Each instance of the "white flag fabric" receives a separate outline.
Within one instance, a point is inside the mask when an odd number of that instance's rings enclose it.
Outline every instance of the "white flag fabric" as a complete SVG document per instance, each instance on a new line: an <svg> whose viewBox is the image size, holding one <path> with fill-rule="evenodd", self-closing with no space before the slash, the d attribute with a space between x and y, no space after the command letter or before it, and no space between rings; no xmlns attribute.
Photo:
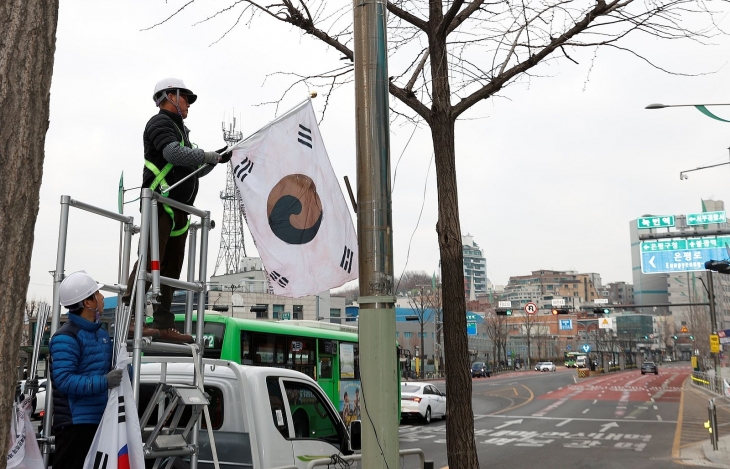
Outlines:
<svg viewBox="0 0 730 469"><path fill-rule="evenodd" d="M133 392L126 367L129 361L126 352L119 354L116 368L124 370L120 386L111 390L106 408L84 464L84 469L144 469L145 465L142 449L143 446L136 404L133 396Z"/></svg>
<svg viewBox="0 0 730 469"><path fill-rule="evenodd" d="M357 238L351 216L331 165L317 123L311 101L307 100L235 147L231 160L235 181L242 198L242 209L267 274L270 292L281 296L296 297L318 294L357 278L358 272Z"/></svg>
<svg viewBox="0 0 730 469"><path fill-rule="evenodd" d="M7 469L45 469L42 456L38 445L33 427L30 418L30 414L32 406L31 398L27 398L23 402L15 404L12 414L13 418L10 427L10 433L9 446L7 456Z"/></svg>

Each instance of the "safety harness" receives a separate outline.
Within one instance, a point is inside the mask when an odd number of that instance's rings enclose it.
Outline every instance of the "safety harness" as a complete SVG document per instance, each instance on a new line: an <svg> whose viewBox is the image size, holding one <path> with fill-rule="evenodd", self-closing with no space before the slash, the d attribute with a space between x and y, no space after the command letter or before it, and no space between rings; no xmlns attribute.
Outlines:
<svg viewBox="0 0 730 469"><path fill-rule="evenodd" d="M160 194L164 197L168 197L168 193L164 190L169 186L165 178L175 165L169 162L160 170L150 161L145 159L145 167L152 172L155 177L150 186L150 190L154 191L158 186L162 188ZM185 226L179 229L175 230L175 219L173 210L167 205L163 203L163 207L166 212L172 219L172 226L170 236L175 237L185 234L189 227L190 223L190 217L188 216ZM183 133L175 123L176 129L181 133L181 139L179 143L180 147L184 147L185 145Z"/></svg>

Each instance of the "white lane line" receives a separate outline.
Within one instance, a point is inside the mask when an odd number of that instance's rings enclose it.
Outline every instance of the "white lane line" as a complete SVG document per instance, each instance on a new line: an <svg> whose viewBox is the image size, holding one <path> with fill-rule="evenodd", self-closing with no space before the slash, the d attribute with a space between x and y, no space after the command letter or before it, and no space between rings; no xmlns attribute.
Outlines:
<svg viewBox="0 0 730 469"><path fill-rule="evenodd" d="M528 415L499 415L488 414L484 415L475 415L475 419L480 418L492 418L507 419L505 418L514 419L519 418L526 419L560 421L566 420L565 417L532 416ZM575 421L598 422L616 422L615 418L610 419L600 418L588 418L574 417L570 419ZM630 423L660 423L655 420L635 419ZM666 421L662 420L661 423L666 424L676 424L678 421Z"/></svg>
<svg viewBox="0 0 730 469"><path fill-rule="evenodd" d="M574 419L570 418L572 419L567 419L557 424L556 423L556 427L560 427L572 421Z"/></svg>
<svg viewBox="0 0 730 469"><path fill-rule="evenodd" d="M595 405L597 403L597 399L594 399L593 404Z"/></svg>
<svg viewBox="0 0 730 469"><path fill-rule="evenodd" d="M654 405L653 408L654 410L658 410L658 406L656 405Z"/></svg>
<svg viewBox="0 0 730 469"><path fill-rule="evenodd" d="M584 414L588 412L590 409L585 409L582 413Z"/></svg>
<svg viewBox="0 0 730 469"><path fill-rule="evenodd" d="M662 421L662 419L660 415L657 415L656 417L658 421Z"/></svg>

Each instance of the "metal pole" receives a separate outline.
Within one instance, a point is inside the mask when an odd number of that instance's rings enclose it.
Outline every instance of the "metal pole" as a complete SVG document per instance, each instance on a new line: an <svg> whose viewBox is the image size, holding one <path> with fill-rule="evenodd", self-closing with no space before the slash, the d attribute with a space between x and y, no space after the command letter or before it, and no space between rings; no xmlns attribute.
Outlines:
<svg viewBox="0 0 730 469"><path fill-rule="evenodd" d="M151 295L153 304L157 304L161 295L160 288L160 265L159 242L158 213L158 204L156 199L151 199L150 228L150 237L149 237L151 245L150 262L150 272L152 276Z"/></svg>
<svg viewBox="0 0 730 469"><path fill-rule="evenodd" d="M203 364L204 350L204 317L206 301L207 283L207 265L208 237L211 227L210 212L205 212L207 215L201 218L200 254L199 279L203 286L202 290L198 294L198 310L196 320L196 341L199 351L199 361L198 365L201 372L200 376L195 375L194 384L197 387L204 378L203 374L205 369ZM192 445L196 448L199 448L199 435L201 428L200 418L195 425L191 440ZM198 467L198 453L196 452L190 456L190 468L195 469Z"/></svg>
<svg viewBox="0 0 730 469"><path fill-rule="evenodd" d="M713 277L713 271L707 271L707 277L710 315L711 327L711 334L717 334L717 329L716 310ZM723 394L721 371L719 361L719 353L712 353L713 361L714 363L715 377L713 385L717 393Z"/></svg>
<svg viewBox="0 0 730 469"><path fill-rule="evenodd" d="M386 35L386 4L384 0L365 2L355 0L353 4L354 20L354 62L356 101L357 194L360 304L359 333L363 403L362 411L363 431L362 441L363 467L375 469L399 468L398 409L398 395L397 356L395 342L395 302L393 278L393 260L391 182L389 146L389 108Z"/></svg>
<svg viewBox="0 0 730 469"><path fill-rule="evenodd" d="M60 292L59 288L61 283L64 278L65 258L67 239L70 195L62 195L60 200L61 208L56 265L54 275L51 330L50 333L52 338L60 326ZM48 468L49 456L51 450L52 436L51 438L53 407L53 392L52 379L47 380L51 385L47 386L46 395L45 413L43 424L43 434L46 439L42 445L44 465Z"/></svg>
<svg viewBox="0 0 730 469"><path fill-rule="evenodd" d="M152 191L147 188L143 188L141 195L141 215L139 249L137 266L136 281L135 315L134 317L135 325L133 351L133 390L136 403L139 404L140 368L141 364L142 344L142 336L145 318L145 313L146 303L145 299L146 293L146 278L148 258L147 252L150 238L151 204Z"/></svg>
<svg viewBox="0 0 730 469"><path fill-rule="evenodd" d="M188 258L187 281L191 283L195 281L195 262L196 254L197 232L199 225L196 223L192 223L189 228L188 251ZM188 290L186 293L184 334L192 334L192 316L194 295L193 291Z"/></svg>

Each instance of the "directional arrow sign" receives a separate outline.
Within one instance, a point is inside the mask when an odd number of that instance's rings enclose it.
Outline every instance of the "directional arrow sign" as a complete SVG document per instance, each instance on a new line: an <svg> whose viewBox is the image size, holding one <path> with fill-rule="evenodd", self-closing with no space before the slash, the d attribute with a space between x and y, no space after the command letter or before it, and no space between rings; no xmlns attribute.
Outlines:
<svg viewBox="0 0 730 469"><path fill-rule="evenodd" d="M714 259L723 259L727 258L726 244L730 245L730 237L713 237L678 239L663 241L643 241L640 248L642 273L646 274L700 271L705 270L705 262Z"/></svg>
<svg viewBox="0 0 730 469"><path fill-rule="evenodd" d="M711 212L695 213L687 214L686 218L686 222L688 226L692 226L708 224L715 223L726 223L726 215L725 211L714 211L716 212Z"/></svg>
<svg viewBox="0 0 730 469"><path fill-rule="evenodd" d="M585 344L580 348L586 353L588 353L591 349L590 345L586 344Z"/></svg>
<svg viewBox="0 0 730 469"><path fill-rule="evenodd" d="M607 429L616 427L620 427L619 426L616 422L612 422L601 425L600 433L605 433Z"/></svg>
<svg viewBox="0 0 730 469"><path fill-rule="evenodd" d="M520 419L516 420L508 421L503 424L499 426L495 427L495 429L499 429L512 425L517 424L521 424L523 420L524 419Z"/></svg>

